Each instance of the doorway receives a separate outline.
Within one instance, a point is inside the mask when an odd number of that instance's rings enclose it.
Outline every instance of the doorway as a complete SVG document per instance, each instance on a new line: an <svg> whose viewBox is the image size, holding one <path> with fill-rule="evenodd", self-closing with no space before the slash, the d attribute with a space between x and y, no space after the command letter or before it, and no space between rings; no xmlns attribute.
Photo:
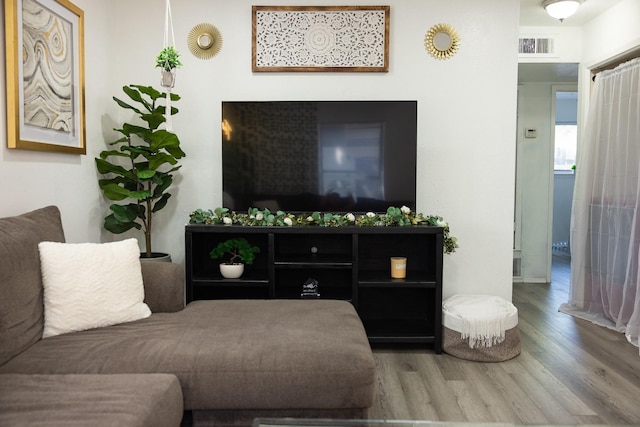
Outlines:
<svg viewBox="0 0 640 427"><path fill-rule="evenodd" d="M552 263L557 261L558 257L570 259L570 233L571 213L575 176L578 135L577 117L578 113L578 94L577 87L570 85L552 85L555 116L554 130L553 134L554 140L554 164L553 197L552 254Z"/></svg>
<svg viewBox="0 0 640 427"><path fill-rule="evenodd" d="M514 223L514 282L547 283L551 282L554 215L554 188L556 183L555 142L556 120L556 93L572 92L577 93L578 77L578 63L520 63L518 78L518 111L516 163L516 202ZM516 264L519 264L519 276L516 276ZM569 248L571 243L567 237L566 241ZM573 173L569 169L565 174Z"/></svg>
<svg viewBox="0 0 640 427"><path fill-rule="evenodd" d="M577 118L578 114L578 93L576 85L554 85L552 88L554 104L554 161L552 237L552 262L551 281L556 285L568 290L570 285L571 259L570 231L571 215L575 177L578 136Z"/></svg>

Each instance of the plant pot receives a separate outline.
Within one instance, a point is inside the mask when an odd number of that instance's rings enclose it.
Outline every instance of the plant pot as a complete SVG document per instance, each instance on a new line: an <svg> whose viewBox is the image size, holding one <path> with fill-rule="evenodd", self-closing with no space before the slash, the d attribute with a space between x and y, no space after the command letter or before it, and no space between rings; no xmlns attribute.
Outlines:
<svg viewBox="0 0 640 427"><path fill-rule="evenodd" d="M140 257L140 261L143 262L171 262L172 260L170 255L165 253L152 252L150 258L146 256L146 252L141 252Z"/></svg>
<svg viewBox="0 0 640 427"><path fill-rule="evenodd" d="M244 264L240 263L228 264L230 263L220 263L220 270L221 274L224 278L233 279L238 278L242 276L244 269Z"/></svg>
<svg viewBox="0 0 640 427"><path fill-rule="evenodd" d="M173 88L175 84L175 69L174 69L170 71L163 70L162 73L161 86L168 88Z"/></svg>

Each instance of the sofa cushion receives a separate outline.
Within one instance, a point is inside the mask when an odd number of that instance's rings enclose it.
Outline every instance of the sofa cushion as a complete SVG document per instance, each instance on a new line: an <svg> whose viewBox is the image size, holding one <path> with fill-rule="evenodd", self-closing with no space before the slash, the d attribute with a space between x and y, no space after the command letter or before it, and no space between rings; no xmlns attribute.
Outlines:
<svg viewBox="0 0 640 427"><path fill-rule="evenodd" d="M175 376L166 374L124 375L29 375L8 374L0 376L0 425L5 427L18 426L45 426L49 427L94 426L131 426L142 427L179 426L183 415L183 404L181 388L178 380Z"/></svg>
<svg viewBox="0 0 640 427"><path fill-rule="evenodd" d="M152 312L175 312L184 309L185 305L185 271L182 265L170 262L141 262L145 296L145 302Z"/></svg>
<svg viewBox="0 0 640 427"><path fill-rule="evenodd" d="M0 219L0 366L42 338L43 324L43 316L42 283L39 259L38 244L42 241L64 242L64 235L59 211L54 205L17 216Z"/></svg>
<svg viewBox="0 0 640 427"><path fill-rule="evenodd" d="M139 247L136 239L131 238L123 241L99 244L95 243L80 243L76 244L49 242L41 242L39 246L44 288L44 326L43 337L51 336L142 319L152 314L149 308L143 301L144 296Z"/></svg>
<svg viewBox="0 0 640 427"><path fill-rule="evenodd" d="M182 385L186 409L365 408L372 406L375 384L375 369L373 357L363 326L352 305L344 301L320 300L218 300L192 302L182 311L175 313L155 313L149 318L125 324L45 338L0 368L0 372L27 373L135 373L152 372L175 373Z"/></svg>

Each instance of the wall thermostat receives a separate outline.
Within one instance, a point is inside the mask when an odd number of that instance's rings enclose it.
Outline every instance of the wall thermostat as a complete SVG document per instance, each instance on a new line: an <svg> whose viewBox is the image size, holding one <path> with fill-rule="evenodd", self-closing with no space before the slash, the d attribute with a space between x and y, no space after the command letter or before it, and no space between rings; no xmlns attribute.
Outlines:
<svg viewBox="0 0 640 427"><path fill-rule="evenodd" d="M537 130L534 128L526 128L525 131L525 138L536 138L537 136Z"/></svg>

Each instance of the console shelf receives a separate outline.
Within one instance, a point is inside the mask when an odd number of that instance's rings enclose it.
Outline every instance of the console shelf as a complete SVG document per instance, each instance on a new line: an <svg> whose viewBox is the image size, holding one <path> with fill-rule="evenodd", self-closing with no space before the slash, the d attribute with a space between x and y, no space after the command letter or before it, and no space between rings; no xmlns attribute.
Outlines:
<svg viewBox="0 0 640 427"><path fill-rule="evenodd" d="M185 229L186 257L186 290L187 302L202 299L285 299L300 298L303 283L309 278L318 280L320 298L349 300L355 307L362 320L371 343L389 345L401 344L432 345L437 354L441 352L441 335L443 232L441 227L419 226L407 227L257 227L202 225L187 225ZM245 265L245 272L240 279L223 279L218 270L219 261L209 259L209 253L219 242L241 236L261 249L253 265ZM391 279L390 274L390 260L392 256L407 256L407 273L405 279Z"/></svg>

